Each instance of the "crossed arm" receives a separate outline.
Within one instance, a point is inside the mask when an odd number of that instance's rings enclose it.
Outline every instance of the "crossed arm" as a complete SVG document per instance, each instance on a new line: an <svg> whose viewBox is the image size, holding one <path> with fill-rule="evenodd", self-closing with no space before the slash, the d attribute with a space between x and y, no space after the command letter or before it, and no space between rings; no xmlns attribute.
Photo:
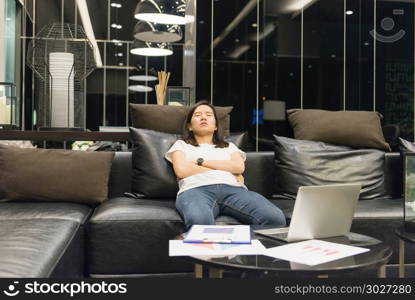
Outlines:
<svg viewBox="0 0 415 300"><path fill-rule="evenodd" d="M234 151L231 155L231 160L208 160L203 162L203 166L198 166L195 162L187 160L184 152L180 151L176 151L172 153L172 161L175 174L179 178L185 178L196 174L201 173L212 170L218 170L227 171L235 175L238 181L244 180L241 174L244 172L245 166L243 159L240 153Z"/></svg>

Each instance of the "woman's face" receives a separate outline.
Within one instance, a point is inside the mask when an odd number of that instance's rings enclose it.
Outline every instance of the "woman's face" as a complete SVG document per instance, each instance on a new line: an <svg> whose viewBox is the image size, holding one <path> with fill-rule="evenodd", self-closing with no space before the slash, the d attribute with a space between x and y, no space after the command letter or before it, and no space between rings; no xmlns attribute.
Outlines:
<svg viewBox="0 0 415 300"><path fill-rule="evenodd" d="M217 130L215 117L213 111L209 106L205 105L199 105L195 110L192 116L191 122L190 123L189 130L193 131L195 135L196 134L213 134L216 129Z"/></svg>

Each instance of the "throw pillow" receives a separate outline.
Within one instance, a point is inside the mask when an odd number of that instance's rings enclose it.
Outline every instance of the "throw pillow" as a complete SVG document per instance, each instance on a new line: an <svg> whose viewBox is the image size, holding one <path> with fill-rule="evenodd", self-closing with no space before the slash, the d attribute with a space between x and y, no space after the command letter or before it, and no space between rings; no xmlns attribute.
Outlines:
<svg viewBox="0 0 415 300"><path fill-rule="evenodd" d="M385 141L382 130L381 123L381 115L376 112L364 111L330 111L309 109L303 110L297 109L287 110L288 119L294 131L294 135L296 139L318 141L339 145L351 146L357 148L373 148L391 151L389 144Z"/></svg>
<svg viewBox="0 0 415 300"><path fill-rule="evenodd" d="M321 142L291 139L274 135L275 143L275 168L276 190L277 196L290 199L295 199L299 186L322 185L352 183L360 183L362 187L360 199L389 198L386 191L384 180L384 168L385 154L383 151L375 149L355 149L350 147L333 145Z"/></svg>
<svg viewBox="0 0 415 300"><path fill-rule="evenodd" d="M108 183L114 152L83 152L67 150L45 149L22 149L0 145L0 194L6 198L13 200L30 200L49 201L78 202L90 204L100 203L106 200L108 196Z"/></svg>
<svg viewBox="0 0 415 300"><path fill-rule="evenodd" d="M131 119L133 127L138 128L153 130L161 132L177 134L181 134L187 113L191 107L183 106L155 105L151 104L130 104L130 109ZM233 108L232 106L228 107L215 107L224 136L230 136L230 115L229 115Z"/></svg>
<svg viewBox="0 0 415 300"><path fill-rule="evenodd" d="M30 141L26 141L8 140L2 140L0 143L1 145L10 146L21 148L36 148Z"/></svg>
<svg viewBox="0 0 415 300"><path fill-rule="evenodd" d="M130 131L131 139L135 145L132 157L133 172L132 179L132 185L131 189L136 197L157 198L175 198L178 191L178 184L171 163L164 159L164 155L170 148L176 140L180 138L180 135L160 132L144 129L139 129L130 127ZM241 145L237 144L243 142L246 133L243 133L225 138L226 141L234 143L239 149Z"/></svg>

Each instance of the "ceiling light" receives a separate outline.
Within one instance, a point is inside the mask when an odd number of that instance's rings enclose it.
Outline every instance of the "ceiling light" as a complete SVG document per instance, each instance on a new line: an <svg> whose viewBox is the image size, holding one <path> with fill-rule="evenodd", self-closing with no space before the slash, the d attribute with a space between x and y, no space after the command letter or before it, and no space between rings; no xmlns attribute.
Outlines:
<svg viewBox="0 0 415 300"><path fill-rule="evenodd" d="M140 40L135 40L132 45L132 47L130 51L130 53L135 55L150 56L168 56L173 54L173 52L170 45L166 43L158 43L144 42Z"/></svg>
<svg viewBox="0 0 415 300"><path fill-rule="evenodd" d="M182 33L180 25L156 24L144 21L138 21L134 28L134 38L144 41L157 43L168 42L170 43L180 41L182 38Z"/></svg>
<svg viewBox="0 0 415 300"><path fill-rule="evenodd" d="M142 85L133 85L128 87L128 88L130 91L141 92L149 92L153 91L153 88L151 87L146 86Z"/></svg>
<svg viewBox="0 0 415 300"><path fill-rule="evenodd" d="M185 15L186 9L186 0L141 0L138 4L135 10L134 15L136 19L155 23L164 24L176 24L181 25L195 21L194 20L194 16Z"/></svg>
<svg viewBox="0 0 415 300"><path fill-rule="evenodd" d="M111 25L112 28L117 28L118 25L114 23L112 24Z"/></svg>
<svg viewBox="0 0 415 300"><path fill-rule="evenodd" d="M346 15L352 15L355 13L351 10L347 10L346 13Z"/></svg>
<svg viewBox="0 0 415 300"><path fill-rule="evenodd" d="M113 2L115 3L111 3L111 6L116 8L120 8L123 6L121 4L117 3Z"/></svg>

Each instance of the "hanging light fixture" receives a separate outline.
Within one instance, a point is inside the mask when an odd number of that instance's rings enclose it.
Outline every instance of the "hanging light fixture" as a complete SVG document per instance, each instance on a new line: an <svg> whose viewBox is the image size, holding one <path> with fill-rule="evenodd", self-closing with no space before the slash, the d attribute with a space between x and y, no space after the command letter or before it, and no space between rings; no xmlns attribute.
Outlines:
<svg viewBox="0 0 415 300"><path fill-rule="evenodd" d="M172 47L167 43L157 43L145 42L136 39L133 43L131 48L130 53L135 55L150 56L168 56L173 54Z"/></svg>
<svg viewBox="0 0 415 300"><path fill-rule="evenodd" d="M135 10L134 17L139 20L162 24L176 24L181 25L195 21L194 20L194 16L185 16L186 8L186 0L141 0L138 4Z"/></svg>
<svg viewBox="0 0 415 300"><path fill-rule="evenodd" d="M132 75L130 77L129 75L129 80L136 81L142 81L146 82L150 81L154 81L158 80L157 73L157 71L153 68L147 70L147 73L146 70L140 65L137 66L137 71L133 71Z"/></svg>
<svg viewBox="0 0 415 300"><path fill-rule="evenodd" d="M153 91L153 88L148 86L142 85L133 85L128 87L129 90L135 92L149 92Z"/></svg>
<svg viewBox="0 0 415 300"><path fill-rule="evenodd" d="M179 25L172 25L164 24L152 23L145 21L140 21L135 25L133 35L134 33L134 38L142 41L159 43L166 42L176 42L182 40L182 31Z"/></svg>

